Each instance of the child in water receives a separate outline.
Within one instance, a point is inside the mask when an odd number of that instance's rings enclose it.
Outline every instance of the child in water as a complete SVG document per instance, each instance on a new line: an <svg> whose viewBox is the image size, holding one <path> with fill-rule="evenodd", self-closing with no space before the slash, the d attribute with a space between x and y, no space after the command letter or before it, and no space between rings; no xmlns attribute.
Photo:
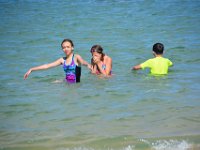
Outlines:
<svg viewBox="0 0 200 150"><path fill-rule="evenodd" d="M63 69L64 69L66 75L65 79L67 83L73 83L80 82L81 70L81 65L87 66L90 70L91 66L91 65L84 60L80 55L76 54L75 55L73 51L74 49L74 45L72 41L73 40L68 39L64 39L61 44L62 49L66 56L67 57L62 57L55 61L51 63L38 66L31 68L25 73L24 78L25 79L29 76L32 71L43 70L47 69L61 65L63 65Z"/></svg>
<svg viewBox="0 0 200 150"><path fill-rule="evenodd" d="M99 75L109 76L111 75L112 65L112 59L107 55L103 53L103 48L99 45L93 45L90 51L92 55L91 64L92 65L91 68L91 73Z"/></svg>
<svg viewBox="0 0 200 150"><path fill-rule="evenodd" d="M157 43L153 45L153 56L154 54L155 58L150 59L140 64L135 66L131 69L136 70L147 68L150 68L150 73L154 75L163 75L168 73L168 67L172 66L174 64L168 59L163 57L164 47L165 46L161 43Z"/></svg>

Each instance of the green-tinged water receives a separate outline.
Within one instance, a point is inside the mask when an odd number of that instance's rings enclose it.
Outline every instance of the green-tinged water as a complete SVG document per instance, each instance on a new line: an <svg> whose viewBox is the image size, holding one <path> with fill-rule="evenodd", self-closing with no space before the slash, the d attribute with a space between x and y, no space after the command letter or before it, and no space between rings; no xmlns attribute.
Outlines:
<svg viewBox="0 0 200 150"><path fill-rule="evenodd" d="M175 150L200 149L200 49L200 1L178 0L170 0L164 1L160 0L116 1L105 1L93 0L83 1L79 0L71 1L8 1L0 0L0 7L0 94L0 149L7 150L134 150L155 150ZM75 53L79 54L89 62L91 57L89 50L95 44L101 44L106 54L113 58L113 77L107 79L94 76L90 74L86 67L82 67L81 83L69 85L63 82L64 76L62 66L48 70L33 72L27 80L23 80L23 75L30 67L51 62L63 56L60 44L65 37L73 40L75 45ZM133 66L153 57L151 51L152 45L157 42L162 42L165 46L165 57L169 58L174 64L167 76L152 76L148 74L148 70L141 70L136 72L130 71Z"/></svg>

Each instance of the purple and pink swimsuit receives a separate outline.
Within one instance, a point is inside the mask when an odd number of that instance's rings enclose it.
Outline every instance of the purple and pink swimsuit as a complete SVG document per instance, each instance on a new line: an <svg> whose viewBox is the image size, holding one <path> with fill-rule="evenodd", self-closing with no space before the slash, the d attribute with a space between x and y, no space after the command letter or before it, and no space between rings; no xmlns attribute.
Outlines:
<svg viewBox="0 0 200 150"><path fill-rule="evenodd" d="M72 57L72 60L70 64L68 66L66 63L66 58L63 58L64 60L63 68L65 72L66 76L66 78L65 78L67 83L73 83L80 82L81 71L81 67L76 65L74 61L74 54Z"/></svg>

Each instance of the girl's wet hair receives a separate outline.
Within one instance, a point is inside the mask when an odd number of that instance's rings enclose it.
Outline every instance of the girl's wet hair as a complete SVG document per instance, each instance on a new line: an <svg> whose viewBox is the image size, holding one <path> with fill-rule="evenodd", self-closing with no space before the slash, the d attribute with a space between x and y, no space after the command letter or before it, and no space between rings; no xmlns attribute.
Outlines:
<svg viewBox="0 0 200 150"><path fill-rule="evenodd" d="M62 48L62 44L65 42L69 42L73 48L74 46L73 41L70 39L64 39L61 44L61 46Z"/></svg>
<svg viewBox="0 0 200 150"><path fill-rule="evenodd" d="M90 51L91 53L96 52L102 54L103 54L103 48L99 45L93 45Z"/></svg>

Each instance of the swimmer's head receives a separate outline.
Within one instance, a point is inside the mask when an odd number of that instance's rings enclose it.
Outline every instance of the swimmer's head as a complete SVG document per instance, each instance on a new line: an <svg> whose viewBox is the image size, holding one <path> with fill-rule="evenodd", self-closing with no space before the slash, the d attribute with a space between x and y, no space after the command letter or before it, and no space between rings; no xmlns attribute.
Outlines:
<svg viewBox="0 0 200 150"><path fill-rule="evenodd" d="M153 52L155 52L155 54L162 55L164 51L164 45L161 43L157 43L153 45Z"/></svg>
<svg viewBox="0 0 200 150"><path fill-rule="evenodd" d="M92 47L90 51L92 53L96 52L100 54L103 54L103 48L99 45L96 45L92 46Z"/></svg>
<svg viewBox="0 0 200 150"><path fill-rule="evenodd" d="M71 44L71 47L74 47L73 41L69 39L64 39L61 44L61 48L63 44L63 43L68 42Z"/></svg>
<svg viewBox="0 0 200 150"><path fill-rule="evenodd" d="M68 39L64 39L61 44L61 46L63 51L66 55L67 56L68 56L73 53L74 48L74 44L73 44L72 40Z"/></svg>

